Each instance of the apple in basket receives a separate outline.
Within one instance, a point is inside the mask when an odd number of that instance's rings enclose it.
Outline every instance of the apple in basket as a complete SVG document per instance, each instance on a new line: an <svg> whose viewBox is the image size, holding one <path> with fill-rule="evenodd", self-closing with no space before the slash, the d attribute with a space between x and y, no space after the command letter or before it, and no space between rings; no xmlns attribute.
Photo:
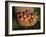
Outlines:
<svg viewBox="0 0 46 37"><path fill-rule="evenodd" d="M29 27L30 26L34 26L37 21L39 17L34 13L30 12L30 10L26 10L23 12L18 12L17 15L17 22L18 22L20 26Z"/></svg>

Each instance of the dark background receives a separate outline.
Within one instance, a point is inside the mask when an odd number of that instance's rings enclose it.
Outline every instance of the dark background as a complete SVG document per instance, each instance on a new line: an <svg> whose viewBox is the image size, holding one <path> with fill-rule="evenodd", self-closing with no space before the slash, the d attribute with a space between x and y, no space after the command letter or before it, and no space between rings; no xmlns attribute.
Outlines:
<svg viewBox="0 0 46 37"><path fill-rule="evenodd" d="M12 9L12 30L27 30L31 29L29 30L34 29L32 30L36 29L40 29L40 8L34 7L34 12L37 12L37 14L39 17L39 19L35 25L26 29L26 28L20 26L17 21L16 18L17 20L16 15L16 7L13 6Z"/></svg>

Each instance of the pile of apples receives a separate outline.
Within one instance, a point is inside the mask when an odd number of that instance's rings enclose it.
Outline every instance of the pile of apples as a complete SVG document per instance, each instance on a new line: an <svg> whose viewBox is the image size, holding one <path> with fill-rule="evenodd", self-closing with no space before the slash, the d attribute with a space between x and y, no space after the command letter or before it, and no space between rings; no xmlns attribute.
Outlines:
<svg viewBox="0 0 46 37"><path fill-rule="evenodd" d="M34 19L37 18L35 14L31 12L29 11L31 10L26 10L23 12L18 12L17 14L17 18L21 21L27 23L25 22L29 22L29 23L36 20Z"/></svg>

